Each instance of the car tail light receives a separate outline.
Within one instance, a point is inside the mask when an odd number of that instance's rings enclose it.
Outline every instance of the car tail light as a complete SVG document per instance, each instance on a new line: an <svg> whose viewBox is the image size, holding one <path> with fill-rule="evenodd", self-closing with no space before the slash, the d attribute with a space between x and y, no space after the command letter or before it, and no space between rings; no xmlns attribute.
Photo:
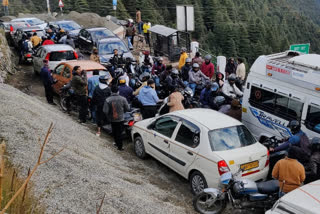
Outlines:
<svg viewBox="0 0 320 214"><path fill-rule="evenodd" d="M78 55L74 50L74 55L76 59L78 59Z"/></svg>
<svg viewBox="0 0 320 214"><path fill-rule="evenodd" d="M26 57L31 57L31 54L26 54Z"/></svg>
<svg viewBox="0 0 320 214"><path fill-rule="evenodd" d="M135 122L133 120L131 121L128 122L129 127L133 126Z"/></svg>
<svg viewBox="0 0 320 214"><path fill-rule="evenodd" d="M218 170L220 175L224 174L225 173L230 171L230 170L227 164L224 160L220 161L218 163Z"/></svg>
<svg viewBox="0 0 320 214"><path fill-rule="evenodd" d="M270 154L268 149L267 152L267 159L265 165L266 168L268 166L270 162L269 163Z"/></svg>
<svg viewBox="0 0 320 214"><path fill-rule="evenodd" d="M50 57L50 53L48 53L45 58L45 59L49 61Z"/></svg>
<svg viewBox="0 0 320 214"><path fill-rule="evenodd" d="M10 32L13 32L14 30L13 26L11 24L10 28Z"/></svg>

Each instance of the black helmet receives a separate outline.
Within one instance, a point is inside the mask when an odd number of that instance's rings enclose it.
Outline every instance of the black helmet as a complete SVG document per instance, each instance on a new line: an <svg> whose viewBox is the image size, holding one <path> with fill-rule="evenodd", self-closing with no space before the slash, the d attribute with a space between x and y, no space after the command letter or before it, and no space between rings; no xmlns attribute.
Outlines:
<svg viewBox="0 0 320 214"><path fill-rule="evenodd" d="M139 79L143 82L144 82L150 79L150 73L146 72L142 73L139 77Z"/></svg>
<svg viewBox="0 0 320 214"><path fill-rule="evenodd" d="M311 149L313 152L318 151L320 151L320 138L318 137L314 137L311 141Z"/></svg>
<svg viewBox="0 0 320 214"><path fill-rule="evenodd" d="M120 77L120 76L124 75L124 72L122 68L117 68L115 71L115 75L116 77Z"/></svg>
<svg viewBox="0 0 320 214"><path fill-rule="evenodd" d="M300 121L295 120L291 120L287 126L291 130L292 134L295 134L299 132L301 128L301 126L299 122Z"/></svg>
<svg viewBox="0 0 320 214"><path fill-rule="evenodd" d="M230 74L228 78L228 81L236 81L236 75L234 74Z"/></svg>
<svg viewBox="0 0 320 214"><path fill-rule="evenodd" d="M171 72L171 75L174 76L178 76L179 75L179 71L177 69L173 69Z"/></svg>
<svg viewBox="0 0 320 214"><path fill-rule="evenodd" d="M212 85L211 90L213 92L217 92L219 90L219 86L218 83L214 82Z"/></svg>

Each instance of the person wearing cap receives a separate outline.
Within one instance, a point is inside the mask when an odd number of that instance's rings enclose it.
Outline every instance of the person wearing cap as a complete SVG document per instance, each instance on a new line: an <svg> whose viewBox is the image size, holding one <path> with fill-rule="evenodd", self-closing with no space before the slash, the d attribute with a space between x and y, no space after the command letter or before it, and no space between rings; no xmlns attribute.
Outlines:
<svg viewBox="0 0 320 214"><path fill-rule="evenodd" d="M228 76L228 81L225 82L222 88L222 93L227 97L228 97L230 103L233 99L234 99L238 97L242 97L243 96L243 92L237 87L235 83L236 79L235 73Z"/></svg>
<svg viewBox="0 0 320 214"><path fill-rule="evenodd" d="M95 62L100 63L100 58L98 54L98 49L95 47L93 47L93 51L91 55L90 56L90 60Z"/></svg>
<svg viewBox="0 0 320 214"><path fill-rule="evenodd" d="M56 105L55 104L53 101L53 88L54 80L52 76L51 72L49 68L48 60L45 60L43 61L44 65L41 70L40 73L40 77L44 86L45 90L45 95L48 103L52 105Z"/></svg>
<svg viewBox="0 0 320 214"><path fill-rule="evenodd" d="M162 73L164 70L165 72L166 66L164 63L163 65L163 59L161 56L154 64L152 68L152 74L154 75L158 75Z"/></svg>
<svg viewBox="0 0 320 214"><path fill-rule="evenodd" d="M179 65L178 67L180 71L181 69L185 64L186 59L188 58L187 50L184 46L182 49L181 47L181 52L179 61Z"/></svg>
<svg viewBox="0 0 320 214"><path fill-rule="evenodd" d="M235 100L232 100L231 104L231 108L226 112L226 116L227 115L235 119L236 119L241 122L242 116L242 112L241 105L239 100L233 99Z"/></svg>
<svg viewBox="0 0 320 214"><path fill-rule="evenodd" d="M131 103L134 97L133 94L133 89L126 84L126 78L123 76L119 78L119 95L125 97L128 103Z"/></svg>
<svg viewBox="0 0 320 214"><path fill-rule="evenodd" d="M207 80L205 84L205 88L202 89L200 96L200 103L201 103L203 108L209 108L209 101L211 92L212 82L209 80Z"/></svg>
<svg viewBox="0 0 320 214"><path fill-rule="evenodd" d="M278 161L275 165L272 171L272 177L275 179L279 180L281 195L285 194L301 186L306 177L305 173L305 169L303 165L297 161L297 153L299 149L299 148L295 146L291 146L288 152L288 154L285 158Z"/></svg>
<svg viewBox="0 0 320 214"><path fill-rule="evenodd" d="M101 127L106 124L105 123L107 120L106 116L103 112L103 108L105 100L111 95L111 89L108 87L109 83L111 80L112 79L110 74L106 74L108 75L100 76L99 77L99 83L97 87L94 90L92 97L92 104L96 109L96 115L97 131L96 136L100 136L101 132Z"/></svg>
<svg viewBox="0 0 320 214"><path fill-rule="evenodd" d="M103 107L103 111L108 119L110 119L111 123L112 131L113 138L114 136L115 145L119 151L123 150L122 138L122 134L124 127L124 114L130 110L127 100L123 97L119 95L119 91L118 86L112 84L111 91L112 92L111 96L106 99Z"/></svg>
<svg viewBox="0 0 320 214"><path fill-rule="evenodd" d="M40 45L42 41L42 39L38 36L36 32L34 32L32 38L31 36L31 41L34 48L37 48L39 45L40 47Z"/></svg>
<svg viewBox="0 0 320 214"><path fill-rule="evenodd" d="M210 55L206 55L205 57L205 61L203 62L201 66L201 70L205 75L211 79L214 75L214 66L212 62L211 63L212 56Z"/></svg>
<svg viewBox="0 0 320 214"><path fill-rule="evenodd" d="M155 84L154 80L150 79L149 79L147 83L147 86L144 86L140 91L138 97L139 100L142 105L141 114L142 112L143 119L146 119L151 118L155 116L157 112L157 104L159 101L159 99L155 90Z"/></svg>
<svg viewBox="0 0 320 214"><path fill-rule="evenodd" d="M194 94L196 89L197 85L202 85L202 81L205 80L209 80L209 78L200 71L200 67L199 64L195 63L192 65L192 69L193 70L189 71L189 86L193 91Z"/></svg>
<svg viewBox="0 0 320 214"><path fill-rule="evenodd" d="M191 66L192 61L191 58L187 58L185 62L185 64L181 69L181 76L182 80L186 86L187 84L188 86L189 78L189 72L192 68L192 64Z"/></svg>

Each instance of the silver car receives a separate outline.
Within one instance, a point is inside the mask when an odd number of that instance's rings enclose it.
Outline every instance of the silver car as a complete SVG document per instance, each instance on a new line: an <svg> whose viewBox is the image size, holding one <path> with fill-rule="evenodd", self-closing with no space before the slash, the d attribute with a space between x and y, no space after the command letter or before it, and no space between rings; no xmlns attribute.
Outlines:
<svg viewBox="0 0 320 214"><path fill-rule="evenodd" d="M13 19L10 21L15 22L25 22L25 23L30 25L31 26L38 26L42 29L45 29L46 28L48 24L45 22L39 19L34 17L29 17L31 18L19 18Z"/></svg>
<svg viewBox="0 0 320 214"><path fill-rule="evenodd" d="M60 63L65 61L76 60L78 59L78 56L74 49L71 46L62 44L58 44L56 45L51 45L41 46L36 52L33 57L33 62L34 72L36 73L40 73L41 69L42 68L44 64L43 62L45 59L49 61L49 69L52 70Z"/></svg>

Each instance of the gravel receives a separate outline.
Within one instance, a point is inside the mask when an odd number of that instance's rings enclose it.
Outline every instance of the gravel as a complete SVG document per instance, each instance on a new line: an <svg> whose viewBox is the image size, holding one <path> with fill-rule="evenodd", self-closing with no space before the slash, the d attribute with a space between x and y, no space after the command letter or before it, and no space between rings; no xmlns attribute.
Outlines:
<svg viewBox="0 0 320 214"><path fill-rule="evenodd" d="M100 203L102 196L106 194L101 213L193 213L192 204L187 182L169 169L151 158L145 161L136 158L133 154L131 144L125 144L125 152L120 152L112 147L112 142L108 136L100 138L96 137L90 127L78 124L74 119L63 113L56 107L47 105L43 97L32 97L6 84L0 84L0 138L6 139L10 161L25 174L28 167L32 167L35 163L40 149L37 141L40 136L42 140L51 122L54 122L54 129L49 143L46 148L45 158L64 147L64 151L56 157L38 169L32 180L36 195L40 197L41 203L47 207L47 213L96 213L96 205Z"/></svg>

